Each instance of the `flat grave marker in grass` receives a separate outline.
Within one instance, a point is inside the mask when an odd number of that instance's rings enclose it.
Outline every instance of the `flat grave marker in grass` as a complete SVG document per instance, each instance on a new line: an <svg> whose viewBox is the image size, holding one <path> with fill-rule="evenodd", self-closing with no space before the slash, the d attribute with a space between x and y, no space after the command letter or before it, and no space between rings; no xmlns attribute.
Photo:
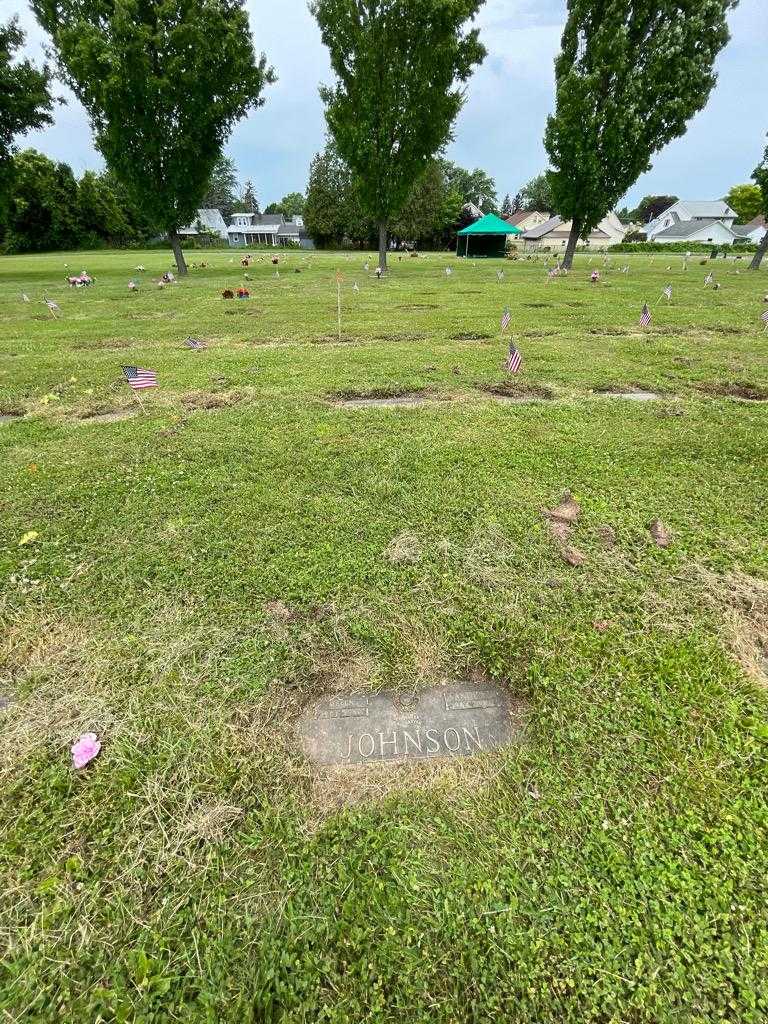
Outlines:
<svg viewBox="0 0 768 1024"><path fill-rule="evenodd" d="M348 765L427 758L469 756L511 743L522 735L524 705L499 686L467 682L435 687L420 693L407 703L388 693L370 694L342 694L322 698L307 709L298 722L297 731L303 751L311 763L318 765Z"/></svg>

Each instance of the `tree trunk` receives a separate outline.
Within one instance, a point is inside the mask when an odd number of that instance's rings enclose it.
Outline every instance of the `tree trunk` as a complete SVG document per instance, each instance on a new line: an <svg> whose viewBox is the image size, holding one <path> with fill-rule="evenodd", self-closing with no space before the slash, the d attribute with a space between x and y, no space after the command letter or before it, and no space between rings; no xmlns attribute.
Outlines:
<svg viewBox="0 0 768 1024"><path fill-rule="evenodd" d="M565 252L561 265L563 269L571 270L573 258L578 240L582 230L583 225L583 221L575 217L572 222L572 226Z"/></svg>
<svg viewBox="0 0 768 1024"><path fill-rule="evenodd" d="M168 236L175 259L179 276L185 276L188 272L181 244L181 240L176 230L173 229L168 232Z"/></svg>
<svg viewBox="0 0 768 1024"><path fill-rule="evenodd" d="M379 266L383 273L387 270L387 250L388 232L386 223L379 223Z"/></svg>
<svg viewBox="0 0 768 1024"><path fill-rule="evenodd" d="M750 270L759 270L762 260L768 249L768 228L766 231L754 255L749 267Z"/></svg>

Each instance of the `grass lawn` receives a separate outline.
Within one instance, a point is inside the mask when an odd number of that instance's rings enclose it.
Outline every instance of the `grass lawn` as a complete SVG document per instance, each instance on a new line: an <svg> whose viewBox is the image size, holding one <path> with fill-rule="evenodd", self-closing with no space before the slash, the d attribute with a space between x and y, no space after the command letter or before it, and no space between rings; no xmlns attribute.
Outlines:
<svg viewBox="0 0 768 1024"><path fill-rule="evenodd" d="M768 342L760 320L768 278L717 260L713 291L697 258L683 272L680 257L615 257L613 269L579 255L572 275L547 283L541 262L484 262L434 256L394 261L384 282L363 271L364 256L290 254L279 268L258 260L248 271L251 300L223 301L221 290L244 282L238 256L218 251L181 283L159 290L151 281L171 265L169 252L66 254L0 259L0 740L0 1021L520 1024L759 1023L768 1019L766 688L768 681L768 401ZM310 769L294 740L293 720L312 699L333 691L413 690L467 677L495 679L528 705L523 741L476 757L346 769ZM498 321L506 304L524 361L515 402L488 392L505 379ZM570 489L582 509L570 538L556 538L545 516ZM144 414L120 375L124 362L157 370L161 387L143 393ZM98 733L103 751L86 769L74 771L68 747L85 730ZM97 277L92 289L68 290L63 277L84 267ZM656 518L673 534L670 546L657 546L647 527ZM379 408L364 399L414 394L424 400ZM652 390L660 399L632 402L605 390ZM336 270L343 272L341 343L336 326ZM651 328L637 326L644 300L654 313ZM204 352L185 348L189 334L208 343ZM55 320L42 297L60 304Z"/></svg>

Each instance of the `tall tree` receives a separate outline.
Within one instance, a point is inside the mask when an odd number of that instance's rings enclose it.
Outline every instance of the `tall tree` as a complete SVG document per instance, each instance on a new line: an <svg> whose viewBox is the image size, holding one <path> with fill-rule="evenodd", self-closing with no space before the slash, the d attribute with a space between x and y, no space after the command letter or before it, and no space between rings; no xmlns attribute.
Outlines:
<svg viewBox="0 0 768 1024"><path fill-rule="evenodd" d="M187 272L177 228L193 221L222 148L235 123L249 108L261 105L264 86L275 78L263 55L257 59L243 0L30 0L38 20L53 39L60 72L89 113L96 144L110 168L158 230L167 232L180 275Z"/></svg>
<svg viewBox="0 0 768 1024"><path fill-rule="evenodd" d="M716 80L713 67L716 56L729 39L726 15L737 0L596 0L567 0L567 19L556 64L556 110L546 123L545 144L554 170L550 174L555 209L573 224L562 264L569 268L578 239L595 227L649 166L652 154L685 131L688 120L705 105Z"/></svg>
<svg viewBox="0 0 768 1024"><path fill-rule="evenodd" d="M261 214L258 197L254 186L252 180L247 180L244 185L242 194L239 200L235 205L235 210L241 212L252 213L257 215Z"/></svg>
<svg viewBox="0 0 768 1024"><path fill-rule="evenodd" d="M484 0L312 0L310 7L329 53L337 84L321 89L328 126L339 152L359 181L361 201L378 226L380 268L386 270L388 225L401 210L415 182L424 172L430 159L450 140L454 121L464 101L463 84L486 55L476 29L465 30L467 22L473 20Z"/></svg>
<svg viewBox="0 0 768 1024"><path fill-rule="evenodd" d="M238 184L236 167L234 161L222 153L217 158L208 181L207 190L200 203L201 207L220 210L225 221L229 221L237 200Z"/></svg>
<svg viewBox="0 0 768 1024"><path fill-rule="evenodd" d="M280 214L287 218L291 218L295 216L302 216L303 214L306 201L304 196L298 192L292 192L283 197L280 202L271 204L263 211L267 214Z"/></svg>
<svg viewBox="0 0 768 1024"><path fill-rule="evenodd" d="M463 203L473 203L481 209L483 213L495 212L497 207L497 190L495 181L483 169L475 168L472 172L441 157L440 162L449 190L457 192L460 196Z"/></svg>
<svg viewBox="0 0 768 1024"><path fill-rule="evenodd" d="M631 219L638 221L641 224L647 224L656 219L671 206L678 201L678 197L673 195L647 195L640 202L633 212L631 212Z"/></svg>
<svg viewBox="0 0 768 1024"><path fill-rule="evenodd" d="M11 159L14 139L30 130L52 123L51 113L53 102L50 92L50 74L46 67L39 71L29 60L15 61L16 53L24 44L25 36L18 24L18 19L14 17L8 22L0 25L0 226L3 222L9 196L12 167Z"/></svg>
<svg viewBox="0 0 768 1024"><path fill-rule="evenodd" d="M392 233L404 242L415 242L420 248L430 246L441 246L443 234L455 224L461 212L461 196L449 188L440 162L433 159L413 188L405 204L392 224Z"/></svg>
<svg viewBox="0 0 768 1024"><path fill-rule="evenodd" d="M761 213L763 205L762 195L760 187L754 184L740 184L732 187L724 198L725 202L736 212L739 222L746 224Z"/></svg>
<svg viewBox="0 0 768 1024"><path fill-rule="evenodd" d="M552 192L547 173L541 173L533 178L523 186L520 194L521 200L521 208L527 211L550 212L554 211Z"/></svg>
<svg viewBox="0 0 768 1024"><path fill-rule="evenodd" d="M768 147L767 145L762 159L751 176L761 190L762 204L762 213L768 221ZM768 226L750 264L750 269L758 270L768 248Z"/></svg>
<svg viewBox="0 0 768 1024"><path fill-rule="evenodd" d="M506 194L503 201L501 209L501 214L504 218L512 215L513 211L512 201L510 195Z"/></svg>

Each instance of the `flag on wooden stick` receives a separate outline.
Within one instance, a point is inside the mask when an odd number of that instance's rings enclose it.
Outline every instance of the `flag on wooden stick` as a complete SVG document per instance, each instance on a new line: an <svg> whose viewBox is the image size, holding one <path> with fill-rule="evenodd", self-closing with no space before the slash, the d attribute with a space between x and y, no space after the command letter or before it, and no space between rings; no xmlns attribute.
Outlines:
<svg viewBox="0 0 768 1024"><path fill-rule="evenodd" d="M642 310L640 319L639 323L641 327L645 327L651 325L651 313L647 303L644 303Z"/></svg>
<svg viewBox="0 0 768 1024"><path fill-rule="evenodd" d="M503 312L501 320L501 331L502 333L508 328L511 321L511 315L510 311L508 307L506 307Z"/></svg>
<svg viewBox="0 0 768 1024"><path fill-rule="evenodd" d="M158 386L157 375L155 371L133 366L123 366L122 371L130 387L134 390L140 390Z"/></svg>

